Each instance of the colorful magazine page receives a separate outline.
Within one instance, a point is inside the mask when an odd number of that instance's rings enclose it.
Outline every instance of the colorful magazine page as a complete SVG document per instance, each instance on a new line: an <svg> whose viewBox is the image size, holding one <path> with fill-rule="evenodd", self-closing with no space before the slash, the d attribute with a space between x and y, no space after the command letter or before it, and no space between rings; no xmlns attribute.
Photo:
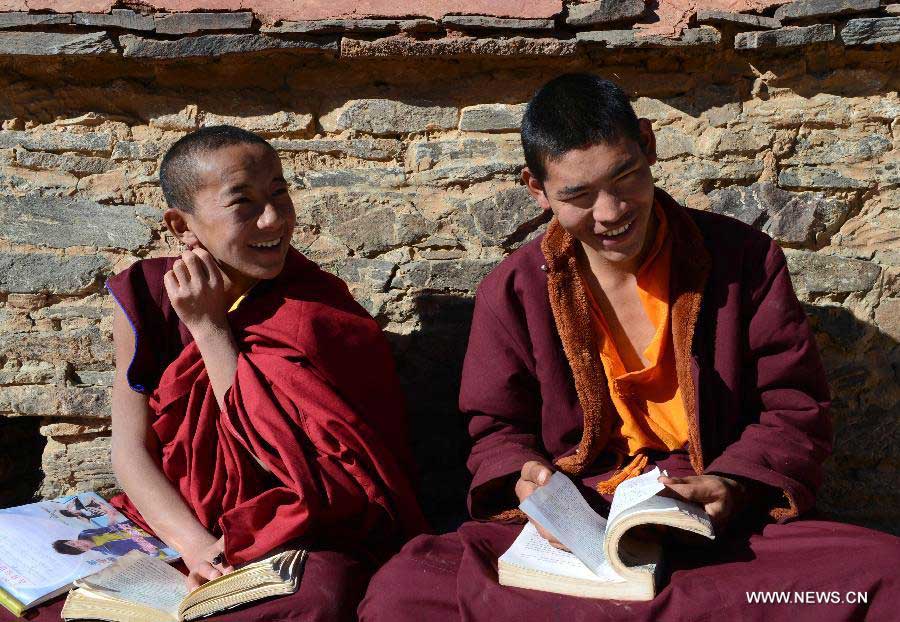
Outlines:
<svg viewBox="0 0 900 622"><path fill-rule="evenodd" d="M80 494L0 510L0 603L16 615L21 615L24 610L50 599L66 591L74 581L104 569L118 559L134 549L166 561L173 561L179 557L177 552L138 527L94 492Z"/></svg>

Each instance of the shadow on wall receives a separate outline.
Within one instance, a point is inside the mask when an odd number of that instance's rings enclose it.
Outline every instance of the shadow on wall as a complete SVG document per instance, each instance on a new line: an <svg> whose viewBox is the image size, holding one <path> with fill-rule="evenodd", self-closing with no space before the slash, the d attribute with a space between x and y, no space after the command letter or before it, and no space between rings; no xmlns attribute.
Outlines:
<svg viewBox="0 0 900 622"><path fill-rule="evenodd" d="M39 488L42 476L41 460L46 439L38 432L42 421L36 417L22 416L13 418L0 416L0 508L23 504L36 500L36 492Z"/></svg>

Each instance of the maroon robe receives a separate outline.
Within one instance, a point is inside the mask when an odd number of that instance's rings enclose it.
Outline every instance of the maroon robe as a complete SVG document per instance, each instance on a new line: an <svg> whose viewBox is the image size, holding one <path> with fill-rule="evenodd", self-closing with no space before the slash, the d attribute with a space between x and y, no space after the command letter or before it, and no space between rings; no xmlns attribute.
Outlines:
<svg viewBox="0 0 900 622"><path fill-rule="evenodd" d="M661 190L656 192L669 221L673 244L670 298L676 371L688 414L689 442L682 451L651 454L647 471L657 464L674 477L704 473L734 475L756 482L768 493L756 499L760 517L745 513L711 548L692 550L673 542L666 547L671 571L654 601L636 603L583 599L497 585L496 561L522 528L513 487L523 463L535 459L549 460L576 481L595 508L606 514L610 497L597 494L593 486L612 475L614 457L604 450L615 417L591 321L586 292L576 272L576 241L553 220L545 234L507 258L479 287L461 387L460 408L469 415L473 449L468 463L473 475L469 501L473 518L494 523L466 522L455 534L417 537L375 575L360 609L361 620L577 620L860 619L867 610L873 619L889 619L890 608L899 596L900 538L857 527L813 520L786 522L811 509L832 434L826 414L829 399L824 373L806 318L792 288L783 254L769 237L730 218L682 208ZM852 603L812 605L749 605L745 592L759 590L868 592L868 606Z"/></svg>
<svg viewBox="0 0 900 622"><path fill-rule="evenodd" d="M376 323L353 299L344 283L292 249L278 278L257 284L229 319L239 350L237 370L223 410L218 406L199 351L172 309L161 280L176 258L144 260L109 280L108 287L135 329L136 351L126 376L133 389L147 394L155 416L151 424L160 444L159 466L203 525L216 536L224 534L227 561L235 565L258 558L279 546L292 544L312 549L297 594L241 610L240 620L351 619L373 568L425 527L410 482L403 402L388 345ZM124 494L113 501L131 519L146 524ZM58 618L59 602L39 610L39 619Z"/></svg>

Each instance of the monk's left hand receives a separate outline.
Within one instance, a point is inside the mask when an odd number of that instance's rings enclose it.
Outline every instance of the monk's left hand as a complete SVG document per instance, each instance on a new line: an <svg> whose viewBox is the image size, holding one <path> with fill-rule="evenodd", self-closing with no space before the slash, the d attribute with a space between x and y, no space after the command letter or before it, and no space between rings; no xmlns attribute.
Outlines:
<svg viewBox="0 0 900 622"><path fill-rule="evenodd" d="M661 476L657 480L666 486L668 490L661 493L669 496L702 505L709 516L717 532L724 530L728 525L730 521L747 503L747 490L744 484L733 479L715 475L700 475L698 476L676 477Z"/></svg>
<svg viewBox="0 0 900 622"><path fill-rule="evenodd" d="M210 253L203 248L198 247L183 251L180 259L175 261L172 269L164 275L164 285L174 309L183 323L196 338L198 333L210 329L220 329L227 326L226 315L225 280L220 269Z"/></svg>

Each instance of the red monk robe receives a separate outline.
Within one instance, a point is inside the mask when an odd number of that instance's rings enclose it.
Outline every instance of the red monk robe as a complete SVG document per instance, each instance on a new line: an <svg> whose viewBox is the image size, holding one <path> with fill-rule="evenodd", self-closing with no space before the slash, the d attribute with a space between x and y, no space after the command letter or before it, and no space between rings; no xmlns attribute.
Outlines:
<svg viewBox="0 0 900 622"><path fill-rule="evenodd" d="M312 549L298 593L214 618L225 620L351 620L371 572L406 540L424 530L424 522L410 484L403 401L388 345L376 323L353 299L344 283L292 249L278 278L258 283L228 317L239 349L236 377L226 397L226 411L220 412L199 351L169 303L161 278L177 258L146 259L110 279L107 286L133 325L137 347L127 375L132 389L148 393L156 418L151 425L161 444L159 463L203 525L215 535L225 534L226 559L234 565L263 556L277 546L293 543ZM34 620L58 620L61 600L32 613ZM131 519L143 524L140 515L124 494L113 501Z"/></svg>
<svg viewBox="0 0 900 622"><path fill-rule="evenodd" d="M592 321L588 294L576 269L575 240L553 220L545 234L508 257L479 287L461 386L460 409L469 414L473 449L468 463L473 475L469 501L473 519L455 533L414 538L374 576L359 611L362 621L411 622L563 620L567 621L665 620L892 620L900 597L900 539L884 533L833 522L793 519L810 512L831 440L827 417L828 389L812 335L791 284L783 253L768 236L725 216L685 209L657 188L656 199L666 212L673 244L669 297L676 373L688 418L688 447L670 452L650 452L644 472L657 465L675 477L709 473L746 478L771 492L759 501L760 511L769 515L768 525L745 515L710 547L694 550L672 543L666 548L670 571L657 597L648 603L584 599L498 585L497 560L519 534L522 519L513 488L524 462L544 459L571 477L598 511L606 515L611 496L598 494L596 486L614 476L616 459L607 446L616 419ZM808 593L822 604L750 604L747 593L763 590ZM868 603L862 603L847 592L865 592Z"/></svg>

